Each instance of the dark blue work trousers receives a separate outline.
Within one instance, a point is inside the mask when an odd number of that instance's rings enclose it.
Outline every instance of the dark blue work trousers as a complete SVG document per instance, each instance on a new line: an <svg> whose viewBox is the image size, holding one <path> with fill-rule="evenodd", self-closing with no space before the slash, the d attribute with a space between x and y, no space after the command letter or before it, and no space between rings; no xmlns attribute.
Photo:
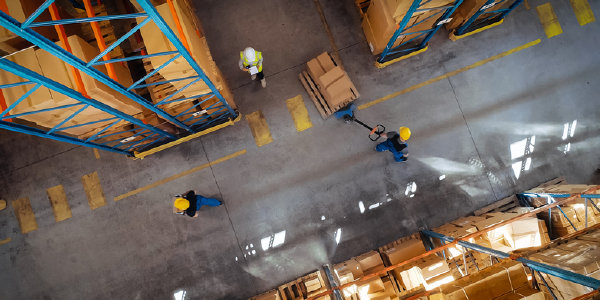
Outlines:
<svg viewBox="0 0 600 300"><path fill-rule="evenodd" d="M394 155L394 159L397 163L398 162L406 161L407 159L404 155L402 151L397 151L394 147L391 141L387 140L385 141L380 143L376 146L376 150L379 152L383 152L387 150L388 150Z"/></svg>

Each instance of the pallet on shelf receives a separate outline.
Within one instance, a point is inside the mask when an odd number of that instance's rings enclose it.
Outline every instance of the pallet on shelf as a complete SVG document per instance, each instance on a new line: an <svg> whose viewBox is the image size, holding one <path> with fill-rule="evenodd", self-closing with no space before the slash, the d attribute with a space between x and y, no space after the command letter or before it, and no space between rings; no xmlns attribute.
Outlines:
<svg viewBox="0 0 600 300"><path fill-rule="evenodd" d="M105 21L97 22L100 27L103 38L107 47L108 47L118 39L115 34L114 29L110 21ZM97 41L92 28L91 23L81 23L81 29L82 33L81 37L87 42L95 47L98 47L98 41ZM109 52L111 59L120 58L125 58L124 53L120 45ZM104 4L93 6L95 16L106 16L108 15ZM87 14L84 10L78 17L81 18L87 18Z"/></svg>
<svg viewBox="0 0 600 300"><path fill-rule="evenodd" d="M279 286L278 289L282 300L293 300L306 299L327 290L320 271L318 270L314 272L283 285ZM322 297L318 299L324 300L329 298Z"/></svg>
<svg viewBox="0 0 600 300"><path fill-rule="evenodd" d="M371 1L372 0L355 0L355 5L358 11L361 18L362 19L366 13L366 12Z"/></svg>
<svg viewBox="0 0 600 300"><path fill-rule="evenodd" d="M474 212L474 216L479 216L494 212L506 212L510 210L520 206L519 201L516 195L512 195L508 197L482 208Z"/></svg>

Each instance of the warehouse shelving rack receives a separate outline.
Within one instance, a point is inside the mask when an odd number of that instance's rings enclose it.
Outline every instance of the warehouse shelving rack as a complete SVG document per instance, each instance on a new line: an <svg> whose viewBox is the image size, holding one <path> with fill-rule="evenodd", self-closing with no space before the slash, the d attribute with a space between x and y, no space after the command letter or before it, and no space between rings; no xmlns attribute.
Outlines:
<svg viewBox="0 0 600 300"><path fill-rule="evenodd" d="M384 50L376 62L377 67L384 67L398 61L418 54L427 50L428 43L433 36L439 29L444 24L450 21L450 17L463 0L455 0L451 5L429 8L423 8L428 4L434 0L414 0L406 14L403 18ZM414 32L407 32L413 27L430 19L431 18L438 18L433 28L427 30ZM417 13L425 12L427 11L436 11L436 13L410 26L407 26L411 18ZM405 35L407 40L394 48L396 40Z"/></svg>
<svg viewBox="0 0 600 300"><path fill-rule="evenodd" d="M501 0L497 2L494 0L488 0L485 4L481 6L477 12L462 25L454 30L450 35L450 40L456 40L479 32L498 25L502 24L505 17L525 0L517 0L507 8L502 8L489 11L488 10L494 7L498 7L511 0Z"/></svg>
<svg viewBox="0 0 600 300"><path fill-rule="evenodd" d="M136 149L148 149L169 142L178 143L178 137L113 108L88 96L81 82L80 71L104 84L167 121L186 131L188 135L196 136L210 131L211 126L239 117L238 113L229 105L223 96L194 59L186 46L185 36L178 25L180 39L171 29L148 0L136 0L145 12L103 16L93 16L90 0L84 0L86 10L92 17L68 19L60 19L54 0L47 0L21 24L5 12L0 11L0 25L6 29L55 56L72 67L72 73L77 85L76 91L4 58L0 59L0 68L22 78L22 82L13 82L0 85L0 128L132 156L138 156ZM111 59L107 54L139 30L143 26L153 21L176 49L176 51L140 55ZM96 36L101 53L88 62L83 61L72 54L62 25L75 23L90 23ZM168 56L172 58L127 88L115 81L114 70L111 72L111 64L143 59L157 56ZM44 87L72 98L77 103L23 113L10 115L10 111L40 87ZM141 22L109 46L105 46L97 22L109 20L145 18ZM23 115L68 109L78 107L77 111L52 128L48 128L27 124L18 124L15 119ZM184 58L197 75L156 82L142 83L177 58ZM187 81L187 84L159 102L153 103L133 92L133 90L177 81ZM64 124L88 108L95 108L113 116L105 119L68 127ZM109 121L113 123L88 138L82 139L60 132L66 129ZM22 85L35 85L14 103L7 105L1 90ZM54 26L65 49L37 33L32 28L42 26ZM191 107L175 115L168 113L160 106L192 99L200 100ZM200 81L204 82L211 92L183 98L179 94L191 85ZM120 132L103 135L104 132L121 121L132 123L136 128ZM53 21L34 22L47 8L50 12ZM219 99L215 103L201 110L196 109L199 105L213 98ZM115 136L130 131L133 136L120 140L111 140L111 136ZM96 65L107 65L108 76L96 69ZM172 6L171 0L166 1Z"/></svg>
<svg viewBox="0 0 600 300"><path fill-rule="evenodd" d="M546 274L594 289L589 293L578 297L573 300L591 299L596 295L600 295L600 280L594 278L528 259L528 256L546 249L542 247L539 249L515 254L511 254L468 242L470 239L525 218L535 216L539 213L573 201L577 198L583 198L587 200L593 198L600 198L600 194L597 194L600 186L596 186L582 193L566 194L551 194L545 193L519 194L526 197L530 196L552 198L561 198L546 205L483 229L459 238L455 238L425 229L421 230L421 235L427 252L405 261L401 262L342 285L332 284L332 288L306 300L313 300L326 295L334 294L337 300L341 298L340 291L343 289L378 276L384 275L388 272L400 267L416 262L421 259L433 255L444 255L447 248L458 245L465 249L477 251L501 259L510 259L520 262L531 270L532 275L538 274L535 278L539 278L542 284L546 285L548 291L552 291L548 286L541 274ZM586 228L559 239L566 241L594 229L600 229L600 223L587 228L586 223ZM432 294L433 290L411 295L404 300L415 300ZM433 238L441 240L441 246L436 247ZM556 295L551 295L556 299Z"/></svg>

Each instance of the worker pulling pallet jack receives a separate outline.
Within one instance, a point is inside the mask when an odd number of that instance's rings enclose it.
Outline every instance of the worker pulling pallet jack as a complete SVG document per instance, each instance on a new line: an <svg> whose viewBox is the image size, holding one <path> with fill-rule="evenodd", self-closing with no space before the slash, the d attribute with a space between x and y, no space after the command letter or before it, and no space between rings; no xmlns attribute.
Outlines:
<svg viewBox="0 0 600 300"><path fill-rule="evenodd" d="M386 133L384 125L378 125L374 127L371 127L357 119L354 115L354 110L356 110L356 106L352 103L347 106L334 113L335 117L339 119L343 119L346 123L355 122L370 130L369 138L373 141L377 141L381 137L387 138L387 140L378 144L376 147L376 151L381 152L388 150L394 155L394 160L397 162L405 162L409 154L404 152L407 147L406 139L407 140L411 137L411 132L409 128L405 127L400 127L398 132L391 131Z"/></svg>

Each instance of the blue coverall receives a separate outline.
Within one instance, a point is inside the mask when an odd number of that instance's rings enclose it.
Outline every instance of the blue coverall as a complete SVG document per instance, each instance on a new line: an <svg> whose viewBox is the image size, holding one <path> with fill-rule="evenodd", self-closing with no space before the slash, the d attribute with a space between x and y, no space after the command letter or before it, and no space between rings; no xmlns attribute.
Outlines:
<svg viewBox="0 0 600 300"><path fill-rule="evenodd" d="M395 148L392 142L389 139L385 141L380 143L375 147L378 152L382 152L388 150L394 155L394 160L397 162L402 162L407 160L402 151ZM407 146L407 144L405 143L400 142L400 144ZM397 136L395 136L391 138L397 138Z"/></svg>
<svg viewBox="0 0 600 300"><path fill-rule="evenodd" d="M222 204L221 201L218 200L214 198L210 198L199 195L196 195L197 202L197 210L199 210L202 205L213 206L219 206Z"/></svg>

